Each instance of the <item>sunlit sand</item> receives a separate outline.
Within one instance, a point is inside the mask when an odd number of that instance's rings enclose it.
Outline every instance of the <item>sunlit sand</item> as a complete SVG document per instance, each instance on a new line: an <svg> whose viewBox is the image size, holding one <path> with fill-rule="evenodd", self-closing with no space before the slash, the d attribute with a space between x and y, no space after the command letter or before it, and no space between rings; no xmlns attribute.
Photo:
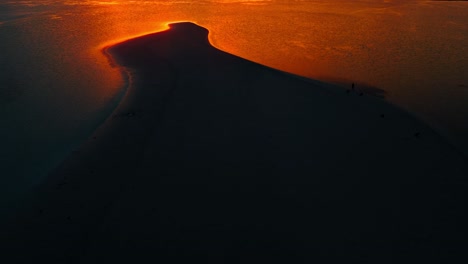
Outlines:
<svg viewBox="0 0 468 264"><path fill-rule="evenodd" d="M208 40L208 30L192 23L171 24L168 30L136 38L109 47L105 50L129 76L129 87L120 105L105 122L83 145L61 164L24 204L23 209L15 217L6 234L1 234L3 255L12 259L4 263L222 263L403 263L447 263L465 256L464 245L466 219L464 213L465 178L468 173L466 160L437 134L407 113L378 98L363 94L350 86L346 89L289 74L242 59L212 47Z"/></svg>

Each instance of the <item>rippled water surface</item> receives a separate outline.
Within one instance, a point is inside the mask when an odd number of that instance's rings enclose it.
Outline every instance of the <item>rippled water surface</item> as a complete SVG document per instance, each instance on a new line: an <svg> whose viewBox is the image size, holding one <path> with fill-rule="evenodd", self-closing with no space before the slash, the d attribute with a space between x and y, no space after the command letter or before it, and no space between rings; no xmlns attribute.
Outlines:
<svg viewBox="0 0 468 264"><path fill-rule="evenodd" d="M468 148L468 42L468 3L458 2L368 0L354 1L335 0L295 1L291 0L185 1L145 1L141 0L89 1L46 0L0 2L0 114L2 118L0 133L1 146L0 151L0 193L9 197L14 197L42 179L60 160L90 134L109 114L120 98L125 82L117 68L112 68L101 52L102 47L135 36L164 29L169 21L193 21L210 30L210 40L216 47L240 56L275 68L309 77L346 83L356 82L358 87L365 85L384 90L389 101L406 109L430 124L465 152Z"/></svg>

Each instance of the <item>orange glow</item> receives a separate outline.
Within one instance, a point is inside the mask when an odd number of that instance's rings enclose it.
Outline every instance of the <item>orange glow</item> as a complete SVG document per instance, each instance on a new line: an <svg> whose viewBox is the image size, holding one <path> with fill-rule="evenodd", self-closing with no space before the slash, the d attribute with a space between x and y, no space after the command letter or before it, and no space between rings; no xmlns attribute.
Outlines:
<svg viewBox="0 0 468 264"><path fill-rule="evenodd" d="M215 47L247 59L278 69L309 77L323 79L339 79L367 84L386 90L391 101L444 122L443 112L460 115L457 109L465 107L466 102L460 99L448 99L453 93L458 93L457 98L466 98L468 91L458 88L468 84L466 73L468 69L467 47L468 37L468 8L465 3L428 1L354 1L336 0L296 1L292 3L280 1L137 1L65 1L66 8L43 15L34 16L17 24L23 43L35 43L23 51L36 61L47 64L56 79L57 90L65 86L82 92L84 100L90 100L89 104L103 104L115 95L124 84L119 69L110 67L107 58L101 54L104 47L135 37L167 29L168 22L189 21L197 23L210 31L209 40ZM45 49L48 56L36 58ZM441 105L443 100L451 101L451 105ZM35 65L35 71L42 71L41 65ZM0 27L8 28L8 22ZM444 90L437 87L449 87Z"/></svg>
<svg viewBox="0 0 468 264"><path fill-rule="evenodd" d="M140 5L117 1L99 11L100 15L88 35L96 38L93 46L99 49L127 39L166 29L169 22L188 21L197 23L210 31L209 40L215 47L239 56L274 68L308 77L325 80L341 79L345 82L361 83L387 91L387 98L397 104L429 118L431 124L439 127L449 125L445 115L460 116L465 104L464 100L451 98L446 89L460 93L457 98L468 98L468 91L459 89L460 85L467 85L468 60L466 44L468 40L468 8L465 3L456 2L448 3L420 1L319 1L284 3L274 1L219 1L215 3L199 2L155 2L145 1ZM444 101L452 101L448 106Z"/></svg>
<svg viewBox="0 0 468 264"><path fill-rule="evenodd" d="M2 146L8 160L4 163L25 171L22 175L33 175L41 172L28 172L24 160L33 160L39 164L37 150L53 154L72 150L57 146L85 139L112 111L118 103L126 84L120 68L111 66L107 57L101 52L104 47L135 37L167 29L167 22L192 21L210 30L209 40L217 48L244 58L278 69L313 78L325 80L333 79L348 84L355 81L359 88L362 83L385 90L389 101L414 113L452 138L468 152L468 74L468 2L450 1L362 0L358 1L340 0L287 1L211 0L202 1L180 0L100 0L20 1L11 0L1 4L0 21L0 65L14 88L6 100L0 95L2 118L1 135L10 143L9 147ZM31 144L24 144L25 137L31 139Z"/></svg>

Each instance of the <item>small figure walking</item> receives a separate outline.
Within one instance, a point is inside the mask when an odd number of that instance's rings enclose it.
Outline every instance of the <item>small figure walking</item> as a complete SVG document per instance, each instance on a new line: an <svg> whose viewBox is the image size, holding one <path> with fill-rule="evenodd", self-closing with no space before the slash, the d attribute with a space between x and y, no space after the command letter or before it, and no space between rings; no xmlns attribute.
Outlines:
<svg viewBox="0 0 468 264"><path fill-rule="evenodd" d="M352 90L354 91L355 84L353 82L352 85Z"/></svg>

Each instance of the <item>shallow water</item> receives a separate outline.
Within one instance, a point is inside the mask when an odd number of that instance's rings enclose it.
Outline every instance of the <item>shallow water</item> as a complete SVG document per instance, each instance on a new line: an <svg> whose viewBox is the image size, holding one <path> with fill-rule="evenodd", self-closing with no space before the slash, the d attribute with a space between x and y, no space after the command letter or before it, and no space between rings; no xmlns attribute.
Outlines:
<svg viewBox="0 0 468 264"><path fill-rule="evenodd" d="M408 110L434 127L460 149L468 153L468 74L468 3L458 2L364 0L360 1L279 1L246 0L230 1L123 1L80 1L56 0L12 1L0 3L0 114L2 118L1 130L0 169L2 176L0 187L1 199L5 203L23 193L40 180L101 123L116 105L125 85L119 69L111 67L101 52L102 47L135 36L164 29L167 22L176 21L193 21L211 30L210 40L216 47L245 58L276 68L309 77L326 80L339 79L345 83L356 82L358 88L364 85L384 90L389 101Z"/></svg>

